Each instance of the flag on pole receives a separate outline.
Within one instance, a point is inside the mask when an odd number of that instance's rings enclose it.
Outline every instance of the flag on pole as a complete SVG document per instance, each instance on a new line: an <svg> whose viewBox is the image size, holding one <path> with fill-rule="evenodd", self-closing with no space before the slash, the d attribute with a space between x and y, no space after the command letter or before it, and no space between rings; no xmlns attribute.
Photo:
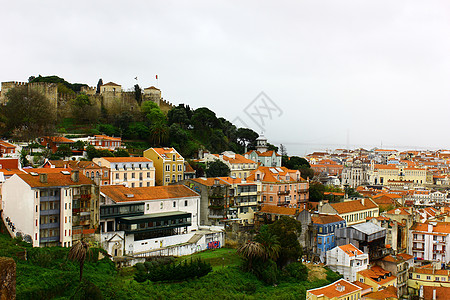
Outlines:
<svg viewBox="0 0 450 300"><path fill-rule="evenodd" d="M158 75L156 75L156 79L158 79Z"/></svg>

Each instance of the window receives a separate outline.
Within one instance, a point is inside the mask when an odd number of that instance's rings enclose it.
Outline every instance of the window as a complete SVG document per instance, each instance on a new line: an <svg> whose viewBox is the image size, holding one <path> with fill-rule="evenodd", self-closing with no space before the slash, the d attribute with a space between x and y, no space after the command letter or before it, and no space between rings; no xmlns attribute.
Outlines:
<svg viewBox="0 0 450 300"><path fill-rule="evenodd" d="M175 209L176 205L176 201L173 201L173 206Z"/></svg>
<svg viewBox="0 0 450 300"><path fill-rule="evenodd" d="M178 171L182 171L182 166L180 163L178 166Z"/></svg>
<svg viewBox="0 0 450 300"><path fill-rule="evenodd" d="M170 166L168 163L166 166L166 171L170 171Z"/></svg>
<svg viewBox="0 0 450 300"><path fill-rule="evenodd" d="M127 173L124 173L124 181L127 181Z"/></svg>
<svg viewBox="0 0 450 300"><path fill-rule="evenodd" d="M182 179L182 175L180 173L178 176L178 181L181 181Z"/></svg>
<svg viewBox="0 0 450 300"><path fill-rule="evenodd" d="M115 178L115 179L119 179L119 173L116 173Z"/></svg>
<svg viewBox="0 0 450 300"><path fill-rule="evenodd" d="M433 241L437 241L437 236L433 236Z"/></svg>
<svg viewBox="0 0 450 300"><path fill-rule="evenodd" d="M146 204L146 209L149 210L149 204Z"/></svg>
<svg viewBox="0 0 450 300"><path fill-rule="evenodd" d="M184 206L188 206L188 200L185 200L184 205Z"/></svg>
<svg viewBox="0 0 450 300"><path fill-rule="evenodd" d="M416 278L419 279L420 279L420 275L416 275Z"/></svg>
<svg viewBox="0 0 450 300"><path fill-rule="evenodd" d="M175 182L175 175L172 175L172 182Z"/></svg>
<svg viewBox="0 0 450 300"><path fill-rule="evenodd" d="M272 202L273 202L273 196L270 196L269 201Z"/></svg>
<svg viewBox="0 0 450 300"><path fill-rule="evenodd" d="M131 176L134 180L135 176L135 173L134 172L130 175L133 175Z"/></svg>
<svg viewBox="0 0 450 300"><path fill-rule="evenodd" d="M176 161L176 156L177 155L173 154L173 161Z"/></svg>
<svg viewBox="0 0 450 300"><path fill-rule="evenodd" d="M147 182L147 187L149 187L150 186L150 182Z"/></svg>
<svg viewBox="0 0 450 300"><path fill-rule="evenodd" d="M150 172L147 172L147 178L150 178Z"/></svg>
<svg viewBox="0 0 450 300"><path fill-rule="evenodd" d="M427 276L426 278L427 280L431 280L431 276Z"/></svg>

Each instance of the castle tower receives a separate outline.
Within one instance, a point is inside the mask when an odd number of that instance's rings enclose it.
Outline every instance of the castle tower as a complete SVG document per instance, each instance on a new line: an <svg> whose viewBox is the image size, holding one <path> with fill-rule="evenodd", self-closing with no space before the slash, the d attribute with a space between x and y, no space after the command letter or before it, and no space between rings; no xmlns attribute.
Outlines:
<svg viewBox="0 0 450 300"><path fill-rule="evenodd" d="M267 147L267 140L262 133L256 140L256 150L260 152L261 153L266 152L268 150Z"/></svg>

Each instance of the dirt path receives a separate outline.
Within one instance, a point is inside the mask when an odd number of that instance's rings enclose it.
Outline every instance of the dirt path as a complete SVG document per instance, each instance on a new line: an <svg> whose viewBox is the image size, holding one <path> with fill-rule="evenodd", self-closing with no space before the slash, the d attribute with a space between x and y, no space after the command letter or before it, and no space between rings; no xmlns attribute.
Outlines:
<svg viewBox="0 0 450 300"><path fill-rule="evenodd" d="M320 279L326 279L326 271L322 264L320 264L306 263L306 267L307 266L309 270L308 277L308 281L312 281Z"/></svg>

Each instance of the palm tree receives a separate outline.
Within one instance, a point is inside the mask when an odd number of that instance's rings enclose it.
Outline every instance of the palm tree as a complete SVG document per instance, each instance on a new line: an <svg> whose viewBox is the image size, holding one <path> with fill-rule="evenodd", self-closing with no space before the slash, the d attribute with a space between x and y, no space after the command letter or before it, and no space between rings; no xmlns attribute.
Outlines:
<svg viewBox="0 0 450 300"><path fill-rule="evenodd" d="M153 123L150 127L151 138L150 136L151 142L152 142L157 145L161 145L165 143L168 137L169 133L168 128L164 121L160 121Z"/></svg>
<svg viewBox="0 0 450 300"><path fill-rule="evenodd" d="M260 234L256 235L255 240L261 244L265 252L267 257L275 261L276 261L279 256L281 248L281 246L276 235L272 234L268 229L267 225L263 225L260 229Z"/></svg>
<svg viewBox="0 0 450 300"><path fill-rule="evenodd" d="M248 269L252 270L252 264L253 260L259 258L265 260L267 257L267 255L264 248L261 243L252 241L249 241L243 245L237 250L238 254L239 254L245 257L248 261L249 265L248 264Z"/></svg>
<svg viewBox="0 0 450 300"><path fill-rule="evenodd" d="M73 244L69 252L68 258L74 261L78 261L80 265L80 283L82 279L83 268L87 255L91 255L90 254L89 244L84 241L80 240Z"/></svg>

